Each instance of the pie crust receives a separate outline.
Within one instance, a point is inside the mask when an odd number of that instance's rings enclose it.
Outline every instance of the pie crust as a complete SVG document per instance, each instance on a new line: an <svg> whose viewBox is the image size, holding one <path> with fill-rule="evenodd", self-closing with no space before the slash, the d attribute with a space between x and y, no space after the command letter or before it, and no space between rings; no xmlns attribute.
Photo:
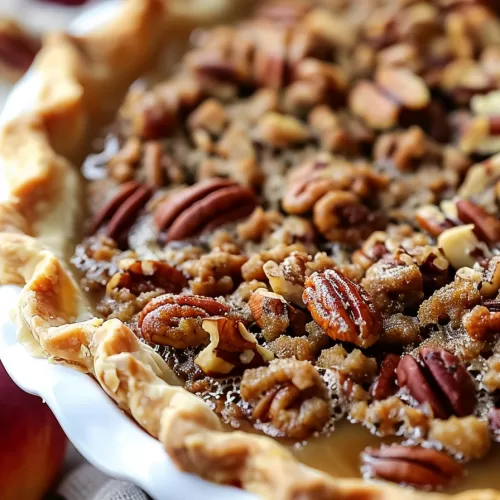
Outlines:
<svg viewBox="0 0 500 500"><path fill-rule="evenodd" d="M205 403L179 385L178 379L162 358L141 341L119 319L103 320L95 317L85 295L63 264L78 232L80 178L72 164L82 158L94 130L114 112L131 82L142 72L160 44L168 40L169 26L198 21L171 10L165 0L128 0L114 23L84 36L57 33L48 37L35 63L42 83L34 111L11 121L0 133L0 148L4 162L3 169L10 196L0 207L0 283L23 285L17 310L17 322L20 328L30 333L44 355L54 362L71 366L95 377L108 395L149 433L161 441L166 451L179 468L217 483L235 485L265 498L342 499L373 499L452 498L445 494L417 492L380 482L335 478L303 465L284 447L270 438L238 431L225 432L217 416ZM500 500L500 492L489 490L473 490L453 496L465 500ZM206 10L202 17L211 17L207 4L199 0ZM500 155L489 163L500 162Z"/></svg>

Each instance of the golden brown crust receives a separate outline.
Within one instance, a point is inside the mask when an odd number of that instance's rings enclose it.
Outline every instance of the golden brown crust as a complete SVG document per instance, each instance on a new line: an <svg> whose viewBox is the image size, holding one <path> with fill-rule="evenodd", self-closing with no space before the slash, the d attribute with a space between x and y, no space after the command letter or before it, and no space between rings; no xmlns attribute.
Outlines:
<svg viewBox="0 0 500 500"><path fill-rule="evenodd" d="M81 210L81 203L79 203L79 180L77 172L65 158L55 153L49 142L43 120L36 116L21 118L6 125L0 134L0 147L2 151L4 179L10 196L8 200L0 205L0 224L3 230L13 230L38 235L42 241L48 244L61 255L65 256L76 230L75 221Z"/></svg>
<svg viewBox="0 0 500 500"><path fill-rule="evenodd" d="M143 428L162 442L166 450L180 468L215 482L237 485L264 498L285 499L415 499L425 497L431 499L450 498L445 495L418 493L385 484L334 478L300 464L289 451L272 439L240 432L224 432L216 415L201 400L178 385L178 380L160 356L136 338L130 329L117 319L105 321L94 317L84 295L57 255L63 255L75 231L75 221L80 205L78 201L78 177L66 158L76 159L85 147L91 129L114 110L123 93L165 36L166 20L165 2L161 0L129 0L118 22L84 37L56 34L49 37L37 61L42 83L38 103L32 115L14 120L0 132L0 144L5 162L4 169L10 198L0 208L0 283L24 285L18 304L18 325L28 329L45 354L56 362L69 365L95 376L105 391L119 406L132 415ZM500 493L486 490L467 492L453 497L459 500L500 500Z"/></svg>
<svg viewBox="0 0 500 500"><path fill-rule="evenodd" d="M104 122L111 117L131 82L142 72L160 45L165 34L165 0L150 0L128 2L125 10L116 22L86 36L74 36L62 33L50 33L45 40L44 48L35 62L41 76L41 83L38 112L46 127L50 141L55 151L71 158L78 158L78 154L86 146L90 131L100 122Z"/></svg>
<svg viewBox="0 0 500 500"><path fill-rule="evenodd" d="M1 203L0 204L0 232L17 233L31 235L32 229L26 218L21 213L15 203L10 201L6 201Z"/></svg>
<svg viewBox="0 0 500 500"><path fill-rule="evenodd" d="M153 55L165 34L166 4L165 0L129 0L116 22L87 36L78 37L60 33L49 34L35 63L40 79L38 100L32 113L15 119L0 130L0 147L2 151L4 180L9 196L6 205L0 205L0 221L3 229L21 230L37 236L50 245L60 255L64 256L76 232L75 221L80 211L78 175L67 159L78 161L88 142L90 130L109 118L118 105L130 83L139 75Z"/></svg>

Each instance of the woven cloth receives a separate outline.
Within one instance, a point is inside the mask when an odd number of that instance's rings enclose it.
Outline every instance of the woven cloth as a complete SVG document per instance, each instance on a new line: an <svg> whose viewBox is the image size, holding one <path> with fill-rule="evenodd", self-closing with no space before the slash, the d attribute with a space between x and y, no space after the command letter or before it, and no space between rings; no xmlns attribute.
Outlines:
<svg viewBox="0 0 500 500"><path fill-rule="evenodd" d="M62 500L149 500L149 497L141 490L132 484L127 482L110 478L87 463L78 466L63 478L56 490L56 495L52 498Z"/></svg>

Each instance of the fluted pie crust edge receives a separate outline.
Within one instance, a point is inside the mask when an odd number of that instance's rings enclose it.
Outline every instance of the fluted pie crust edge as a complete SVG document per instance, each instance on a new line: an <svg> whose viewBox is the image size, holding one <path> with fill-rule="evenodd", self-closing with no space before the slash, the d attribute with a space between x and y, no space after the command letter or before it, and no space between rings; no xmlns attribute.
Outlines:
<svg viewBox="0 0 500 500"><path fill-rule="evenodd" d="M94 376L108 395L149 433L161 441L166 451L179 468L217 483L236 485L263 498L283 499L408 500L422 498L434 499L487 500L500 499L500 492L489 490L473 490L456 495L417 492L385 483L332 477L301 464L289 451L272 439L239 431L225 432L217 416L198 398L181 387L177 378L160 356L136 338L130 329L117 319L105 321L94 316L85 295L66 268L64 262L78 234L78 221L81 209L79 174L72 164L82 158L94 130L114 113L129 85L141 73L160 45L168 41L172 16L166 0L127 0L115 22L81 37L59 33L48 36L35 63L41 83L37 103L31 112L13 120L0 131L0 146L2 167L10 198L0 204L0 284L15 284L24 286L19 299L16 318L19 328L27 331L46 357Z"/></svg>

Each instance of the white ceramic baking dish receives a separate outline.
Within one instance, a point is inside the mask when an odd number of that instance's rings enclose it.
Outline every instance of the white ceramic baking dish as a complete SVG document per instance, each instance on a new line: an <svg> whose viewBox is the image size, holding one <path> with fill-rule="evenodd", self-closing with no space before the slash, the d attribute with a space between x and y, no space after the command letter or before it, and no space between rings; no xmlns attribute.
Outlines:
<svg viewBox="0 0 500 500"><path fill-rule="evenodd" d="M191 475L179 472L164 451L161 444L140 428L111 401L100 387L91 377L66 367L50 364L46 359L34 359L17 340L16 328L10 319L20 288L12 286L2 286L0 290L0 358L8 372L18 386L29 393L40 396L51 408L70 440L85 458L95 466L111 476L128 480L136 484L156 500L226 500L247 500L254 497L233 488L216 486ZM37 93L37 75L35 70L30 70L26 76L14 87L0 116L0 124L29 109ZM111 1L94 6L76 19L69 30L76 33L85 32L112 18L120 6L120 1ZM5 184L1 179L1 156L0 152L0 198L6 194L1 191Z"/></svg>

